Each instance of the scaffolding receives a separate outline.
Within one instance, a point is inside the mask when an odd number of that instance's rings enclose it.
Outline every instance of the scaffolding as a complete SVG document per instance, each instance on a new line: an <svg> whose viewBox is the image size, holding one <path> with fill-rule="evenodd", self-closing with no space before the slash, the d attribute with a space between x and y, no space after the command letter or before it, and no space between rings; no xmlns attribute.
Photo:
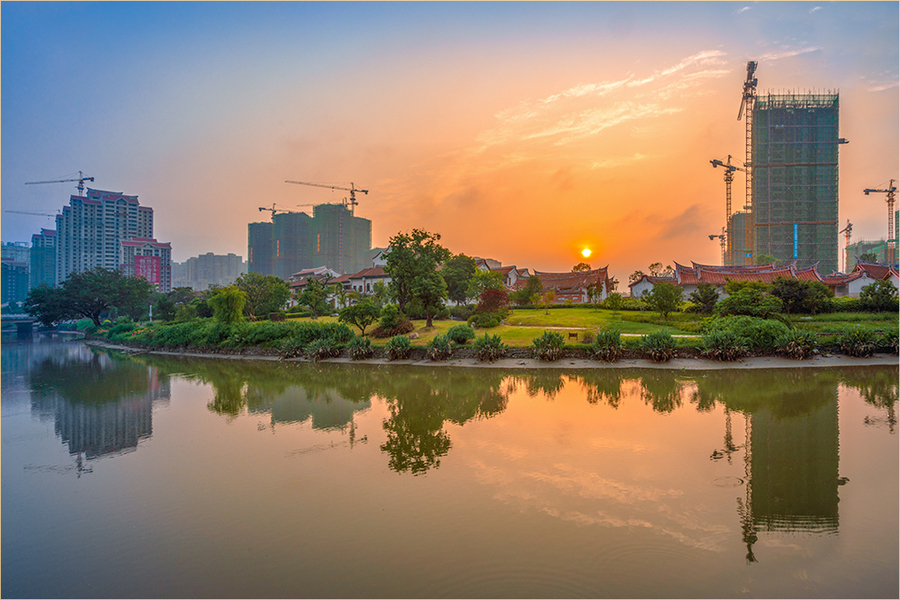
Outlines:
<svg viewBox="0 0 900 600"><path fill-rule="evenodd" d="M752 163L754 173L752 185L753 201L754 256L769 254L785 262L795 261L799 269L817 264L820 273L836 272L838 268L838 190L839 98L837 93L813 94L759 94L753 108Z"/></svg>

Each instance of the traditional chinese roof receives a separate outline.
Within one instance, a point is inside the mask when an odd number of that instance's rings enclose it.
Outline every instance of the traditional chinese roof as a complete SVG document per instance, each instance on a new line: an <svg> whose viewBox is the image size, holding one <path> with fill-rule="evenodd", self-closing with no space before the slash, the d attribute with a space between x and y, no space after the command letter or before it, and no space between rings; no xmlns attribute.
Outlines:
<svg viewBox="0 0 900 600"><path fill-rule="evenodd" d="M853 273L862 271L868 273L871 278L876 279L889 279L892 272L896 278L897 274L897 271L893 266L882 263L874 263L859 260L854 268Z"/></svg>
<svg viewBox="0 0 900 600"><path fill-rule="evenodd" d="M581 272L555 273L535 271L535 274L540 280L544 289L554 289L560 292L565 292L569 290L574 290L578 288L585 288L589 285L600 282L605 283L608 278L607 267Z"/></svg>
<svg viewBox="0 0 900 600"><path fill-rule="evenodd" d="M379 278L383 278L390 277L390 274L386 273L382 266L378 266L365 269L355 274L348 276L348 279Z"/></svg>
<svg viewBox="0 0 900 600"><path fill-rule="evenodd" d="M677 284L677 279L674 277L668 277L652 276L644 274L637 280L629 284L629 288L634 286L643 281L646 281L653 284L662 283L668 283Z"/></svg>

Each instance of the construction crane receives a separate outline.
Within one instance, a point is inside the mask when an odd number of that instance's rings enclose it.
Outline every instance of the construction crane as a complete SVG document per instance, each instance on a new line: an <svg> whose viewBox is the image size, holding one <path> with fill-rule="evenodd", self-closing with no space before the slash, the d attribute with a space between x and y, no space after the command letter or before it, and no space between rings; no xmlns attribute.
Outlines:
<svg viewBox="0 0 900 600"><path fill-rule="evenodd" d="M3 212L11 213L24 214L28 215L43 216L50 218L57 216L56 214L44 213L32 212L12 210L7 210Z"/></svg>
<svg viewBox="0 0 900 600"><path fill-rule="evenodd" d="M723 226L721 234L712 234L708 236L710 240L719 239L721 247L722 255L722 263L724 267L726 264L726 230Z"/></svg>
<svg viewBox="0 0 900 600"><path fill-rule="evenodd" d="M318 187L322 187L327 189L349 191L350 193L350 198L343 199L343 205L349 208L352 217L354 214L354 208L358 203L355 196L356 192L368 194L368 190L356 188L354 183L351 182L351 187L349 188L324 184L313 183L285 180L286 183L305 185Z"/></svg>
<svg viewBox="0 0 900 600"><path fill-rule="evenodd" d="M843 269L845 273L847 269L847 253L849 248L852 231L852 224L848 218L846 227L838 232L840 234L844 234L845 236L844 268Z"/></svg>
<svg viewBox="0 0 900 600"><path fill-rule="evenodd" d="M79 182L76 187L79 196L84 196L84 181L94 181L94 177L91 176L85 177L82 171L78 171L78 178L61 179L44 181L26 182L25 185L36 184L58 183L67 182Z"/></svg>
<svg viewBox="0 0 900 600"><path fill-rule="evenodd" d="M727 241L725 242L727 250L723 261L723 265L734 265L734 242L733 240L734 232L732 228L732 204L731 185L733 181L734 173L736 170L745 171L745 169L731 164L731 155L728 155L726 162L716 159L710 161L714 168L721 166L725 170L724 179L726 186L726 225Z"/></svg>
<svg viewBox="0 0 900 600"><path fill-rule="evenodd" d="M259 207L258 211L267 211L271 212L273 217L279 212L290 212L283 209L278 209L277 204L273 203L271 207Z"/></svg>
<svg viewBox="0 0 900 600"><path fill-rule="evenodd" d="M895 262L895 250L896 244L894 222L894 205L897 188L894 185L894 179L891 178L888 189L865 189L863 194L868 195L871 193L883 193L887 194L886 200L888 207L888 225L887 248L887 263L893 265Z"/></svg>
<svg viewBox="0 0 900 600"><path fill-rule="evenodd" d="M741 120L742 115L746 114L745 123L745 158L744 167L746 168L745 187L746 233L745 245L746 251L751 254L746 262L752 264L752 253L754 253L754 240L755 218L753 203L752 184L753 173L752 168L752 133L753 115L757 94L758 79L754 76L758 65L757 61L748 61L746 69L746 77L743 86L743 92L737 120Z"/></svg>

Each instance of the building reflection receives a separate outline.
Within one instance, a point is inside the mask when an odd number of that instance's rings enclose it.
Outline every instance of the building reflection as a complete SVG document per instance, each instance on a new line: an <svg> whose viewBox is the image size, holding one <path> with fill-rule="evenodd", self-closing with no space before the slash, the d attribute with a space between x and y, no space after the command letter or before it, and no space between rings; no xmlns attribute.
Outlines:
<svg viewBox="0 0 900 600"><path fill-rule="evenodd" d="M160 376L158 369L139 364L122 355L101 352L79 345L71 351L53 356L44 357L32 366L28 377L33 391L31 403L32 414L45 421L53 420L55 432L66 446L70 455L92 459L134 451L140 441L152 437L152 408L159 403L167 404L170 397L169 378Z"/></svg>

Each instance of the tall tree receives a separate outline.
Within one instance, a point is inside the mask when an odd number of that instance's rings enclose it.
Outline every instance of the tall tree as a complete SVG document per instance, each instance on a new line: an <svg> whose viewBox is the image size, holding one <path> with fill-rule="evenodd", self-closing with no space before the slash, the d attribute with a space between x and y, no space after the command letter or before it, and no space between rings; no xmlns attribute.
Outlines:
<svg viewBox="0 0 900 600"><path fill-rule="evenodd" d="M253 320L258 316L266 316L270 313L280 311L290 298L291 294L288 284L283 280L275 276L251 272L242 274L235 280L234 285L246 295L246 303L244 307L245 314Z"/></svg>
<svg viewBox="0 0 900 600"><path fill-rule="evenodd" d="M665 320L668 314L677 310L683 298L683 292L681 288L675 284L662 282L664 283L656 283L650 291L646 291L642 294L641 299L648 304L651 309L659 313Z"/></svg>
<svg viewBox="0 0 900 600"><path fill-rule="evenodd" d="M591 265L585 262L581 262L572 267L572 273L587 272L591 270Z"/></svg>
<svg viewBox="0 0 900 600"><path fill-rule="evenodd" d="M146 307L152 287L145 279L125 276L118 271L98 267L91 270L72 274L58 288L40 287L32 290L25 302L25 310L44 324L50 326L63 320L82 318L90 318L98 327L101 323L100 316L114 308L130 314L138 314Z"/></svg>
<svg viewBox="0 0 900 600"><path fill-rule="evenodd" d="M477 269L470 279L467 294L469 298L480 299L482 294L487 290L505 290L504 277L500 272L481 269Z"/></svg>
<svg viewBox="0 0 900 600"><path fill-rule="evenodd" d="M414 229L410 234L400 233L389 239L390 249L387 255L385 271L391 275L390 288L399 305L401 312L405 312L406 306L412 300L417 298L422 302L423 307L432 306L434 297L446 297L446 283L437 271L438 267L450 258L450 252L439 244L440 234L433 234L423 230ZM432 320L428 317L429 327Z"/></svg>
<svg viewBox="0 0 900 600"><path fill-rule="evenodd" d="M295 296L297 303L310 309L312 319L317 319L318 315L327 311L326 299L328 295L328 287L319 280L315 278L310 278L302 291Z"/></svg>
<svg viewBox="0 0 900 600"><path fill-rule="evenodd" d="M477 268L474 259L464 254L458 254L447 261L440 273L446 282L449 299L460 304L465 303L469 297L467 292L470 280L475 273Z"/></svg>

